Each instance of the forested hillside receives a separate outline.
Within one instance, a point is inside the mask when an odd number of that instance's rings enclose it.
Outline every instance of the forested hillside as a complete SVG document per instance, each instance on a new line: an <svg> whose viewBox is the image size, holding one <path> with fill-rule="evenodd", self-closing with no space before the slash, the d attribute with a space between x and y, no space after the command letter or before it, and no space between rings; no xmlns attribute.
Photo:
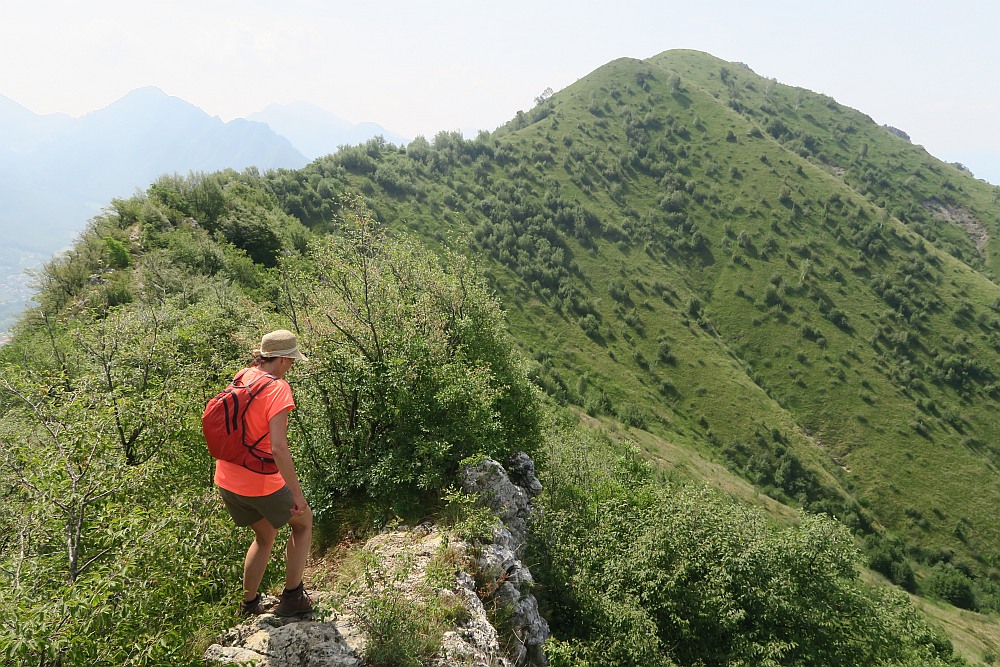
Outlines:
<svg viewBox="0 0 1000 667"><path fill-rule="evenodd" d="M320 519L341 522L343 504L373 501L396 512L431 506L464 456L526 449L539 457L548 517L537 526L540 595L552 617L554 664L958 664L949 644L917 618L900 590L984 614L948 630L962 655L991 664L998 649L1000 530L995 522L1000 458L1000 290L995 282L1000 208L997 189L929 155L900 134L825 96L784 85L705 54L672 50L646 61L615 60L474 141L446 132L399 147L377 140L317 160L301 170L228 172L161 178L142 195L115 200L68 254L50 263L41 279L38 308L25 315L3 355L4 577L23 587L27 574L61 575L70 584L20 610L15 626L26 655L73 646L71 634L98 631L75 610L97 608L116 638L145 635L164 644L149 655L189 655L203 638L185 636L177 619L152 631L146 620L169 609L217 627L237 565L207 554L238 553L237 537L209 501L209 461L198 445L198 407L234 371L262 328L279 323L297 329L318 363L300 377L306 397L293 428ZM142 575L180 548L177 583ZM107 599L149 590L131 616ZM870 567L875 588L860 583L855 566ZM182 483L167 510L161 492ZM723 494L692 490L705 482Z"/></svg>

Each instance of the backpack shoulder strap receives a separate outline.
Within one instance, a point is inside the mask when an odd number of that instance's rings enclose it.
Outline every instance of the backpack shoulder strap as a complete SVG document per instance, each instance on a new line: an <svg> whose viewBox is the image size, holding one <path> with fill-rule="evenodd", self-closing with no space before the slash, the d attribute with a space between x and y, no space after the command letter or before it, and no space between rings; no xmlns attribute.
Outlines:
<svg viewBox="0 0 1000 667"><path fill-rule="evenodd" d="M266 381L260 389L262 390L279 378L269 373L264 373L251 381L247 386L248 388L256 386L261 381L266 379Z"/></svg>
<svg viewBox="0 0 1000 667"><path fill-rule="evenodd" d="M249 368L245 368L237 373L230 382L230 386L236 385L241 383L243 377L249 370Z"/></svg>
<svg viewBox="0 0 1000 667"><path fill-rule="evenodd" d="M279 379L275 376L268 373L264 373L247 384L241 385L246 391L249 397L247 405L255 398L262 393L273 383Z"/></svg>

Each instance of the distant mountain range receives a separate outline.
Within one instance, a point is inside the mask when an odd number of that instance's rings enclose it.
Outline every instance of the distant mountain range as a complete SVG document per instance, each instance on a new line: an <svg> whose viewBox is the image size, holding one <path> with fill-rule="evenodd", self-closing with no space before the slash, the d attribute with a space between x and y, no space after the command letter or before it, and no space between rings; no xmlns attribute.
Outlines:
<svg viewBox="0 0 1000 667"><path fill-rule="evenodd" d="M273 130L286 138L310 160L336 152L340 147L358 145L376 136L381 136L390 143L399 145L408 143L408 139L387 130L377 123L367 122L353 124L317 106L303 102L298 102L286 105L270 104L262 111L250 114L246 120L265 123Z"/></svg>
<svg viewBox="0 0 1000 667"><path fill-rule="evenodd" d="M356 145L380 134L391 143L404 144L407 140L375 123L352 124L320 108L303 103L271 106L246 118L226 122L177 97L170 96L154 86L135 90L110 105L75 119L65 114L38 115L0 94L0 239L0 332L4 331L29 300L24 271L38 266L53 253L70 245L89 219L116 197L127 197L147 187L162 174L217 171L228 168L301 168L314 158L337 151L340 146Z"/></svg>

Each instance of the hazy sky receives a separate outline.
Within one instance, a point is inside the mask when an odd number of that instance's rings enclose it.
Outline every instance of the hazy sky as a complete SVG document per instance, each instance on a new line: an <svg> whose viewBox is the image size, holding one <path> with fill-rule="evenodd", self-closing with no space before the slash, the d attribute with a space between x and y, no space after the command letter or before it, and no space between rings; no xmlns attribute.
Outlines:
<svg viewBox="0 0 1000 667"><path fill-rule="evenodd" d="M272 102L310 101L351 122L373 121L400 135L431 137L440 130L492 129L529 107L546 87L559 90L617 57L645 58L673 48L695 49L748 65L760 75L827 94L885 124L902 129L939 159L966 164L979 177L1000 185L1000 3L995 0L887 0L509 0L503 1L259 0L9 0L0 21L0 93L40 114L62 112L75 116L108 105L135 88L154 85L228 121L260 110Z"/></svg>

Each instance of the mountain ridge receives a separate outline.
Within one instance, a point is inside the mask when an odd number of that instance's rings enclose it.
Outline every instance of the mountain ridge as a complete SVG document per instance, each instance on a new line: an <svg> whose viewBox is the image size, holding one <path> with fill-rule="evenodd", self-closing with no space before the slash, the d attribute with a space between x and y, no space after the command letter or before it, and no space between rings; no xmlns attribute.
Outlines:
<svg viewBox="0 0 1000 667"><path fill-rule="evenodd" d="M705 58L681 52L676 63L622 59L608 63L499 130L493 160L453 196L446 219L475 219L472 245L502 265L500 294L519 305L508 307L512 329L538 359L545 384L577 403L609 401L618 417L682 440L774 485L773 471L753 469L760 464L816 467L818 477L780 481L820 506L831 501L819 480L840 477L831 487L844 503L862 486L864 502L884 507L877 522L917 540L934 525L971 520L975 531L940 529L941 550L967 554L998 540L987 513L977 519L944 509L959 500L993 507L999 500L990 488L974 503L965 492L993 457L983 445L998 428L988 411L971 411L969 394L993 402L996 280L994 242L982 256L964 229L924 208L922 201L947 201L965 207L996 238L994 190L875 125L871 118L823 96L775 83L734 64ZM434 191L414 180L421 162L379 153L376 165L366 167L347 156L306 168L326 180L338 165L347 166L349 177L326 188L377 189L376 210L385 220L406 220L426 238L442 238L448 232L412 192ZM944 450L920 455L913 440L947 442L955 450L933 466L949 471L936 488L886 489L877 471L889 468L914 477ZM717 375L670 364L683 335L690 360L709 360ZM877 519L848 500L834 513L864 525ZM372 177L391 168L401 175L396 182L373 182ZM602 265L581 270L583 258L599 251ZM608 396L587 398L586 384L600 384ZM911 388L907 379L918 366L928 378ZM508 177L488 196L481 184ZM449 173L470 173L456 156ZM961 291L948 287L950 279L969 285ZM580 286L570 277L579 270L587 277ZM969 325L983 335L962 334ZM581 331L568 327L578 317Z"/></svg>
<svg viewBox="0 0 1000 667"><path fill-rule="evenodd" d="M340 147L360 144L376 136L381 136L391 143L402 145L408 144L408 139L398 134L387 130L379 124L371 122L353 123L315 105L304 102L295 102L288 104L271 103L262 110L249 114L246 119L266 123L278 133L288 138L307 158L312 159L336 152Z"/></svg>
<svg viewBox="0 0 1000 667"><path fill-rule="evenodd" d="M652 464L659 480L717 485L785 523L813 513L836 517L862 551L874 580L958 606L988 625L1000 606L1000 529L994 519L1000 491L990 483L1000 466L1000 292L995 275L1000 208L996 189L941 161L832 98L763 78L739 64L683 50L644 60L620 59L601 67L496 130L469 140L447 131L400 148L380 138L316 159L301 169L239 174L231 172L165 179L94 220L77 251L51 268L42 317L25 320L13 346L42 349L53 332L76 326L72 314L97 318L140 307L154 282L153 298L177 316L201 318L214 307L226 315L251 300L268 315L294 322L304 341L322 342L323 329L294 305L290 283L313 238L335 242L354 198L390 233L416 238L449 258L460 252L475 261L506 313L506 325L530 365L530 378L556 402L598 420ZM598 488L584 514L596 516L604 493ZM58 351L36 363L52 366L61 363ZM966 638L982 656L992 645ZM969 233L976 226L988 234L985 242Z"/></svg>
<svg viewBox="0 0 1000 667"><path fill-rule="evenodd" d="M0 230L13 237L0 255L0 331L6 330L30 299L23 275L24 268L38 268L40 259L69 246L88 221L115 197L126 197L147 186L161 175L254 167L262 170L303 167L309 159L289 140L263 121L236 119L226 122L153 85L133 90L107 106L74 118L64 114L37 115L11 98L0 96ZM344 143L361 142L377 134L404 141L376 124L346 124L342 133L325 138L323 123L306 138L305 145L313 157Z"/></svg>

